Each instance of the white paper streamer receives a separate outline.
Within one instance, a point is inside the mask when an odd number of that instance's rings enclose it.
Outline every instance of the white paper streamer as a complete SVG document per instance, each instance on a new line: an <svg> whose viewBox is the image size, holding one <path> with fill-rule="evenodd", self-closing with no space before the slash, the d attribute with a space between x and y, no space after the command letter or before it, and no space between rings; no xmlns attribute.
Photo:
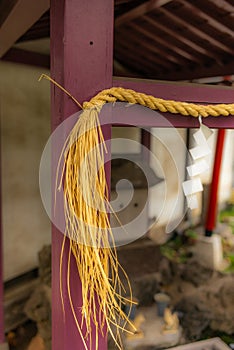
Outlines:
<svg viewBox="0 0 234 350"><path fill-rule="evenodd" d="M196 176L201 174L205 172L209 169L209 164L203 159L191 165L186 167L187 170L190 177Z"/></svg>
<svg viewBox="0 0 234 350"><path fill-rule="evenodd" d="M198 146L189 150L191 155L194 160L199 159L205 157L211 153L211 149L209 147L207 143L202 146Z"/></svg>
<svg viewBox="0 0 234 350"><path fill-rule="evenodd" d="M193 134L193 136L196 142L199 146L204 146L202 145L207 144L207 141L205 136L201 129L201 127L198 131Z"/></svg>
<svg viewBox="0 0 234 350"><path fill-rule="evenodd" d="M190 195L185 198L187 198L187 202L188 206L191 210L198 208L198 202L197 195L193 194L195 195Z"/></svg>
<svg viewBox="0 0 234 350"><path fill-rule="evenodd" d="M186 181L182 183L184 193L187 197L187 195L191 195L195 193L200 192L204 189L203 188L200 178L193 178L193 179Z"/></svg>
<svg viewBox="0 0 234 350"><path fill-rule="evenodd" d="M187 199L187 204L190 209L194 209L198 207L197 193L203 191L203 187L200 179L198 176L209 169L209 165L205 159L201 159L211 154L211 150L208 144L208 139L214 132L206 126L202 124L202 119L200 115L199 117L200 126L199 130L194 133L193 136L196 142L197 146L189 150L190 153L194 161L198 160L198 161L189 166L186 167L188 174L192 179L183 182L182 185L184 193Z"/></svg>

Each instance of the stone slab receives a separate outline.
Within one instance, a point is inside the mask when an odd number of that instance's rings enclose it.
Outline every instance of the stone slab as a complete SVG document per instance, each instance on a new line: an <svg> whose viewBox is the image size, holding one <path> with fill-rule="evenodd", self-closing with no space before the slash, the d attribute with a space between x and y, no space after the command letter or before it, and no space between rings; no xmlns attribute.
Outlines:
<svg viewBox="0 0 234 350"><path fill-rule="evenodd" d="M218 338L212 338L207 340L201 341L196 342L171 348L169 349L171 350L214 350L212 349L221 350L226 350L230 349L221 339L217 337Z"/></svg>
<svg viewBox="0 0 234 350"><path fill-rule="evenodd" d="M128 350L129 349L142 349L142 347L152 346L156 346L161 348L164 347L169 347L174 346L179 343L179 341L181 334L181 328L176 333L172 334L163 334L162 330L164 323L162 316L158 318L156 305L153 307L143 307L138 309L138 315L141 314L145 321L141 323L140 329L142 332L142 337L136 337L134 340L134 337L124 339L124 349Z"/></svg>

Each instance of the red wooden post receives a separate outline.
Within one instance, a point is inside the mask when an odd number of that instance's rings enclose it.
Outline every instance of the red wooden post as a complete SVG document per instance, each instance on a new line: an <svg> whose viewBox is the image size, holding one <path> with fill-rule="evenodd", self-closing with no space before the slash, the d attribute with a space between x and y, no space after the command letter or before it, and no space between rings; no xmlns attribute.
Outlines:
<svg viewBox="0 0 234 350"><path fill-rule="evenodd" d="M211 186L210 191L209 203L207 215L206 228L206 236L211 236L216 224L217 212L218 189L219 185L220 172L222 160L223 151L225 136L225 129L219 129L218 134L216 146L216 151L214 160L213 173Z"/></svg>
<svg viewBox="0 0 234 350"><path fill-rule="evenodd" d="M112 0L104 0L100 1L92 0L87 1L79 0L51 0L51 76L62 85L81 102L88 100L99 91L112 86L113 20L114 5ZM63 283L64 303L66 316L64 320L59 289L59 261L63 236L54 226L52 232L52 350L58 350L85 349L77 330L70 306L66 289L66 263L68 256L68 245L65 246L64 268L62 272ZM60 123L77 110L77 106L66 96L56 88L52 86L52 128L55 129ZM71 289L74 305L79 321L81 317L79 309L82 304L81 295L81 284L77 277L77 270L72 259L71 270ZM107 338L100 334L99 349L103 350L107 349ZM111 131L111 125L105 127L105 137L109 138ZM89 343L88 348L92 350L94 347Z"/></svg>

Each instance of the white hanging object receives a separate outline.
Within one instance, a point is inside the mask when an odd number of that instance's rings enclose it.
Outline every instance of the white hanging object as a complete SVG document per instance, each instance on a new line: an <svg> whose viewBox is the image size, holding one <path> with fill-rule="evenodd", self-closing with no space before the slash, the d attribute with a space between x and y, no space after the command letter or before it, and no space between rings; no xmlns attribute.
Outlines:
<svg viewBox="0 0 234 350"><path fill-rule="evenodd" d="M208 145L207 144L205 145L204 143L204 146L198 146L189 150L191 155L193 159L194 160L199 159L205 157L211 153L211 151Z"/></svg>
<svg viewBox="0 0 234 350"><path fill-rule="evenodd" d="M197 144L197 145L202 146L207 143L207 140L201 128L201 125L198 131L197 131L193 134L193 138L194 138Z"/></svg>
<svg viewBox="0 0 234 350"><path fill-rule="evenodd" d="M185 196L192 195L203 190L203 187L201 181L199 177L186 181L184 183L183 181L182 185Z"/></svg>
<svg viewBox="0 0 234 350"><path fill-rule="evenodd" d="M189 195L185 198L187 198L187 202L188 206L191 210L198 208L198 202L197 195L195 194L191 195Z"/></svg>
<svg viewBox="0 0 234 350"><path fill-rule="evenodd" d="M203 159L202 159L191 165L186 168L190 177L196 176L201 174L205 172L209 169L209 164Z"/></svg>
<svg viewBox="0 0 234 350"><path fill-rule="evenodd" d="M197 160L199 161L193 163L193 164L186 167L188 174L191 179L183 182L182 185L184 193L187 199L187 204L190 209L196 209L198 206L197 193L203 191L203 187L200 179L198 176L209 169L209 165L204 158L210 154L211 150L208 144L208 139L214 132L206 126L202 124L202 119L199 115L199 120L200 126L199 130L194 133L193 136L196 142L197 146L189 150L190 153L194 161Z"/></svg>

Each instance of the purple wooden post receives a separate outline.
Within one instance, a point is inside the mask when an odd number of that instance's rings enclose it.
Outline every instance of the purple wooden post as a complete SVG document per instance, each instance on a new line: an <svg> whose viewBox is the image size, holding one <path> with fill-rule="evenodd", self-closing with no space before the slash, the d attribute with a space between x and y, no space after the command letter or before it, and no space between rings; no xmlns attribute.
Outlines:
<svg viewBox="0 0 234 350"><path fill-rule="evenodd" d="M88 100L99 91L112 86L113 22L114 5L112 0L91 0L87 1L81 0L51 0L51 76L62 85L75 97L81 102ZM62 277L65 287L63 291L64 295L64 303L66 316L64 321L59 289L59 261L63 236L54 226L52 232L52 350L58 350L85 349L78 332L71 311L66 288L66 264L68 256L68 244L65 245L65 251L64 268L62 272ZM53 129L69 116L77 110L77 106L66 96L56 88L52 86L52 125ZM71 286L74 305L79 321L81 317L79 309L82 304L81 295L81 284L78 279L76 267L72 258L71 267ZM99 350L107 350L107 341L106 336L99 335ZM106 126L104 132L107 139L111 134L111 126ZM91 350L95 348L91 344L87 347Z"/></svg>

